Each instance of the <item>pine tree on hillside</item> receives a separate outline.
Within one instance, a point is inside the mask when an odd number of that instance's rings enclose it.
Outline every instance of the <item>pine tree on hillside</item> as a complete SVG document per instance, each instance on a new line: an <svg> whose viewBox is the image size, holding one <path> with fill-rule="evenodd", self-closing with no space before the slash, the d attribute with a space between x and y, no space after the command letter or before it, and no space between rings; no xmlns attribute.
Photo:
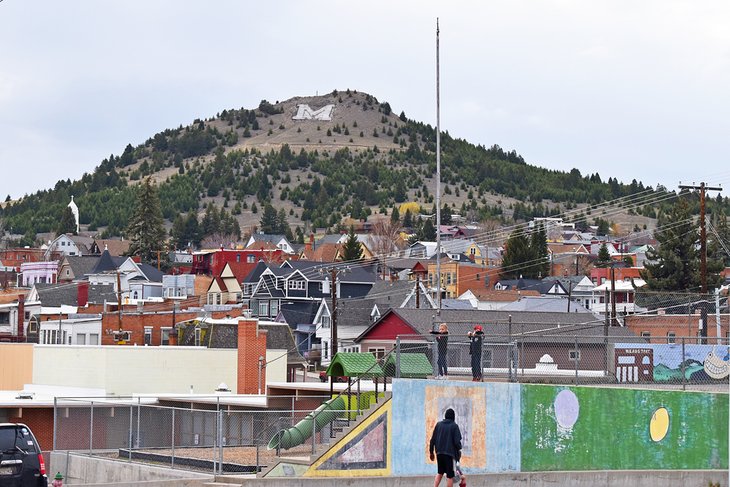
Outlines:
<svg viewBox="0 0 730 487"><path fill-rule="evenodd" d="M166 232L163 225L163 219L160 202L156 187L148 177L137 189L136 205L127 228L127 235L131 242L129 250L129 255L138 255L143 262L152 262L156 260L158 251L164 250Z"/></svg>
<svg viewBox="0 0 730 487"><path fill-rule="evenodd" d="M545 228L543 224L539 223L533 231L530 241L530 249L533 261L529 273L530 274L537 278L542 278L547 277L550 273L550 266L547 242L547 236Z"/></svg>
<svg viewBox="0 0 730 487"><path fill-rule="evenodd" d="M342 261L354 261L361 260L363 255L362 248L360 244L354 231L354 227L350 226L347 239L343 245L342 252Z"/></svg>
<svg viewBox="0 0 730 487"><path fill-rule="evenodd" d="M267 203L264 206L260 221L260 231L266 234L277 234L279 227L278 214L271 204Z"/></svg>
<svg viewBox="0 0 730 487"><path fill-rule="evenodd" d="M66 206L64 209L61 219L56 229L56 234L59 235L70 233L76 235L76 224L75 217L70 207Z"/></svg>

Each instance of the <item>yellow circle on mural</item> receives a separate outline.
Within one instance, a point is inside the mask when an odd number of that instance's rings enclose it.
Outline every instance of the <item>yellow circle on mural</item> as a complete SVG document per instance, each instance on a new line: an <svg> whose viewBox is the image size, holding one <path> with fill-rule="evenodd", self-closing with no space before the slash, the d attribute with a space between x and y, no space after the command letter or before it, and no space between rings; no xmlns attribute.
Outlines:
<svg viewBox="0 0 730 487"><path fill-rule="evenodd" d="M669 429L669 414L666 408L662 407L656 410L653 414L650 423L650 434L651 438L654 442L658 442L664 439Z"/></svg>

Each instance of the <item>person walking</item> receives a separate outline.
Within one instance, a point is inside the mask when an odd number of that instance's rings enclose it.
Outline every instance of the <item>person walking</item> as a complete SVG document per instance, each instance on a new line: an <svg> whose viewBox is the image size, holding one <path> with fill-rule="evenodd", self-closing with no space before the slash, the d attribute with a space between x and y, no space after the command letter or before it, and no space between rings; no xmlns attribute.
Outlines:
<svg viewBox="0 0 730 487"><path fill-rule="evenodd" d="M439 325L438 331L431 331L431 334L436 335L435 340L437 351L437 364L438 370L437 379L445 379L448 375L447 361L448 345L448 327L445 322Z"/></svg>
<svg viewBox="0 0 730 487"><path fill-rule="evenodd" d="M456 462L460 460L462 447L461 440L462 438L459 426L455 421L455 413L453 409L449 408L445 412L444 419L436 424L432 433L429 446L429 454L431 462L436 458L437 466L437 473L434 480L434 487L438 487L444 475L447 477L446 487L453 487L453 482L455 474L454 466Z"/></svg>
<svg viewBox="0 0 730 487"><path fill-rule="evenodd" d="M472 381L481 382L483 370L481 361L482 357L482 348L484 333L481 325L475 325L474 330L469 332L467 335L470 341L469 354L471 355Z"/></svg>

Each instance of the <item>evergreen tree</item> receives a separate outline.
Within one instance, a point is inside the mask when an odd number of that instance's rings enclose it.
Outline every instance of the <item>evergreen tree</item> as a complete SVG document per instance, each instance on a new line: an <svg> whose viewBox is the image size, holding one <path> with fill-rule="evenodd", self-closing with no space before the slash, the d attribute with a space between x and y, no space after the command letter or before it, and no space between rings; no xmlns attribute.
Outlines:
<svg viewBox="0 0 730 487"><path fill-rule="evenodd" d="M502 260L502 269L501 276L506 279L510 279L528 276L526 267L531 260L533 255L530 249L530 240L523 230L517 228L510 236L505 244L505 249Z"/></svg>
<svg viewBox="0 0 730 487"><path fill-rule="evenodd" d="M530 273L533 277L542 278L547 277L550 273L550 266L546 231L544 226L541 222L533 231L530 242L530 248L533 263L530 267Z"/></svg>
<svg viewBox="0 0 730 487"><path fill-rule="evenodd" d="M413 221L411 213L409 209L407 209L404 215L403 220L403 226L407 228L411 228L413 225Z"/></svg>
<svg viewBox="0 0 730 487"><path fill-rule="evenodd" d="M221 216L216 206L211 202L206 206L206 210L200 225L201 236L206 237L220 232L221 228Z"/></svg>
<svg viewBox="0 0 730 487"><path fill-rule="evenodd" d="M685 199L679 199L668 214L661 214L658 223L658 231L654 233L659 245L658 249L650 248L647 252L647 261L642 276L646 281L648 289L652 290L675 291L683 291L694 290L699 284L699 258L697 245L698 239L698 233L690 213L690 207Z"/></svg>
<svg viewBox="0 0 730 487"><path fill-rule="evenodd" d="M187 248L188 245L191 245L195 248L199 247L202 239L200 232L200 228L196 212L197 211L191 210L185 218L185 227L182 240L180 242L180 248Z"/></svg>
<svg viewBox="0 0 730 487"><path fill-rule="evenodd" d="M277 229L276 233L281 234L287 237L290 241L293 240L293 235L290 227L287 221L287 217L284 208L281 208L277 214Z"/></svg>
<svg viewBox="0 0 730 487"><path fill-rule="evenodd" d="M61 219L56 229L57 236L58 235L69 233L76 235L76 224L75 217L70 207L66 206L63 211Z"/></svg>
<svg viewBox="0 0 730 487"><path fill-rule="evenodd" d="M278 233L279 227L278 215L276 211L271 204L267 203L264 206L260 220L260 231L266 234L274 234Z"/></svg>
<svg viewBox="0 0 730 487"><path fill-rule="evenodd" d="M419 240L428 241L436 241L436 230L434 225L430 218L427 218L424 222L419 231Z"/></svg>
<svg viewBox="0 0 730 487"><path fill-rule="evenodd" d="M362 259L362 248L360 244L354 231L354 227L350 226L347 239L343 245L342 261L356 261Z"/></svg>
<svg viewBox="0 0 730 487"><path fill-rule="evenodd" d="M450 225L452 222L451 211L450 207L446 204L444 202L444 205L441 211L441 224L444 225Z"/></svg>
<svg viewBox="0 0 730 487"><path fill-rule="evenodd" d="M170 231L171 243L175 249L180 249L185 248L187 242L185 239L185 219L182 214L178 214L175 218L173 222L172 227Z"/></svg>
<svg viewBox="0 0 730 487"><path fill-rule="evenodd" d="M138 255L143 262L152 262L156 259L158 251L164 250L166 232L163 225L163 217L159 198L156 187L148 177L144 183L140 184L137 192L136 205L127 229L128 236L131 241L129 255Z"/></svg>
<svg viewBox="0 0 730 487"><path fill-rule="evenodd" d="M391 214L391 222L397 222L400 220L400 216L399 211L397 207L394 207Z"/></svg>
<svg viewBox="0 0 730 487"><path fill-rule="evenodd" d="M601 246L597 255L596 267L602 268L609 267L611 263L611 257L606 244L605 241Z"/></svg>

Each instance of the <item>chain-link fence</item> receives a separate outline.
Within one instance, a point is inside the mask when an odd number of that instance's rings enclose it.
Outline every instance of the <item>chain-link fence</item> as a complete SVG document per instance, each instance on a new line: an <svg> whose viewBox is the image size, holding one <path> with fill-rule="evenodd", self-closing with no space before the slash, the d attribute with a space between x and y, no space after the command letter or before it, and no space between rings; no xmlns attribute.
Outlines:
<svg viewBox="0 0 730 487"><path fill-rule="evenodd" d="M711 337L679 337L671 335L662 339L629 335L572 333L531 335L518 333L511 335L490 335L474 340L467 336L450 336L445 345L442 336L401 335L397 338L394 352L397 364L409 354L425 355L432 367L432 375L437 378L445 376L450 379L497 380L531 383L647 385L710 390L727 390L730 370L730 356L726 339Z"/></svg>
<svg viewBox="0 0 730 487"><path fill-rule="evenodd" d="M305 457L314 453L321 445L330 443L352 418L345 406L348 400L343 400L336 406L326 408L316 407L329 398L321 396L297 396L291 400L292 410L243 410L231 405L232 401L217 402L208 409L151 404L144 398L57 398L54 409L54 450L70 450L128 461L143 462L176 468L193 469L215 473L255 473L272 464L279 454ZM200 404L201 397L192 398L193 404ZM302 402L301 408L295 406L297 402ZM277 396L278 401L287 397ZM354 399L350 404L352 413Z"/></svg>

